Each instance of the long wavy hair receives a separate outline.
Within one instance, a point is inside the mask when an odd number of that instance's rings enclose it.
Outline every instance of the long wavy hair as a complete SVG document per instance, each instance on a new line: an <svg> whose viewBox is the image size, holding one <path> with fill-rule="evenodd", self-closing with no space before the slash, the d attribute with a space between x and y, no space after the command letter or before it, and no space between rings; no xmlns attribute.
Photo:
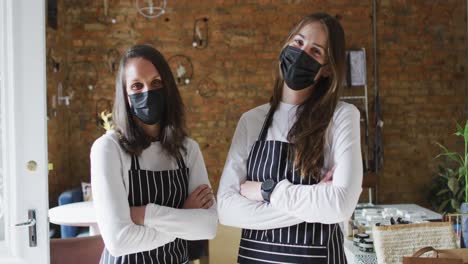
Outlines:
<svg viewBox="0 0 468 264"><path fill-rule="evenodd" d="M149 146L151 142L142 129L134 120L132 111L129 104L125 76L125 70L128 60L134 58L142 58L152 63L159 73L163 84L163 92L166 103L166 107L160 123L160 138L163 149L170 155L175 158L181 155L181 151L186 152L183 142L187 135L185 121L184 106L177 86L169 66L162 54L152 46L146 45L136 45L129 48L120 60L118 74L116 78L115 94L115 98L113 110L113 121L115 129L119 136L119 143L126 152L133 155L140 155L144 149Z"/></svg>
<svg viewBox="0 0 468 264"><path fill-rule="evenodd" d="M346 65L345 50L345 40L344 31L337 19L325 13L315 13L304 17L291 31L283 47L284 49L299 32L302 28L312 23L320 22L327 36L327 42L326 53L328 56L328 63L331 69L331 76L320 78L316 84L312 93L303 103L299 105L296 114L297 120L290 130L287 137L288 141L292 144L291 153L294 158L294 166L300 170L302 177L312 177L319 181L321 177L321 170L324 164L324 148L327 134L327 130L331 121L339 99L340 90L344 82ZM284 83L279 64L276 70L276 77L273 94L270 101L271 106L270 111L276 111L282 97L282 92Z"/></svg>

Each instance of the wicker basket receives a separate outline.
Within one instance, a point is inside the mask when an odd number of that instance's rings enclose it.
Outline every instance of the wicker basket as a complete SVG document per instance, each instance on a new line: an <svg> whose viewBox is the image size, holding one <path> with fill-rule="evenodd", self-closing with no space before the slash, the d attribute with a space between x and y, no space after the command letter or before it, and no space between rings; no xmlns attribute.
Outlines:
<svg viewBox="0 0 468 264"><path fill-rule="evenodd" d="M430 246L439 249L452 249L456 247L455 235L453 231L453 227L451 223L447 222L430 222L428 223L395 225L389 226L374 226L372 231L374 240L374 245L377 258L379 264L385 264L402 263L402 256L410 256L416 251L424 247Z"/></svg>

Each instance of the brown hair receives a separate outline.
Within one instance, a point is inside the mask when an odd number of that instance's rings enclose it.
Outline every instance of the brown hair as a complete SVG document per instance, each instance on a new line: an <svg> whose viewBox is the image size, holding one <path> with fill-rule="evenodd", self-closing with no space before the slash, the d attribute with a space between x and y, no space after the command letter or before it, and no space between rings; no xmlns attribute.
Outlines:
<svg viewBox="0 0 468 264"><path fill-rule="evenodd" d="M296 114L297 120L290 130L287 139L293 145L292 152L294 159L294 165L299 168L303 177L310 176L318 180L321 178L320 172L324 164L324 145L326 141L326 133L334 113L339 98L339 94L345 77L345 43L344 30L338 21L329 15L324 13L314 13L303 18L291 31L283 47L287 46L295 35L297 35L303 27L311 23L318 22L322 25L327 35L327 45L326 52L328 56L328 63L331 69L331 76L327 78L322 77L315 85L313 93L298 108ZM276 111L282 97L282 91L284 83L279 66L276 72L276 77L273 94L270 103L271 106L270 111Z"/></svg>
<svg viewBox="0 0 468 264"><path fill-rule="evenodd" d="M125 68L129 59L136 58L142 58L147 60L153 64L160 74L163 85L163 91L166 102L166 108L160 123L161 129L160 135L162 147L167 153L175 158L180 156L180 151L186 152L183 142L187 134L185 124L184 106L180 94L169 66L162 54L150 45L135 45L127 50L120 61L118 74L116 80L116 85L115 98L113 110L113 122L116 130L119 135L119 142L123 149L130 154L135 155L140 155L143 150L149 146L151 142L141 128L134 122L133 115L127 97L125 74Z"/></svg>

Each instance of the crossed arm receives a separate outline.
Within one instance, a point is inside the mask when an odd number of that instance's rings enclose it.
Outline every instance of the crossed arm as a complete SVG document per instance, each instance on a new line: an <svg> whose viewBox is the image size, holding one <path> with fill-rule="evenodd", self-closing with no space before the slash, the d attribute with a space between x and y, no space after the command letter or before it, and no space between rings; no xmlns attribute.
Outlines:
<svg viewBox="0 0 468 264"><path fill-rule="evenodd" d="M201 153L193 153L198 156L188 165L191 172L189 179L189 189L190 195L184 204L187 209L179 209L153 204L149 204L141 208L131 209L128 202L124 178L128 175L122 175L122 164L117 143L107 138L100 138L93 145L91 152L91 174L93 197L97 220L106 247L112 255L118 256L150 250L171 242L178 238L193 240L198 239L209 239L214 237L216 232L217 220L216 204L212 198L212 194ZM133 221L132 216L139 219L138 224ZM197 144L193 151L200 152ZM143 219L143 226L139 221Z"/></svg>
<svg viewBox="0 0 468 264"><path fill-rule="evenodd" d="M270 203L263 202L260 193L260 183L256 182L246 181L246 159L250 151L247 141L246 120L242 117L235 132L218 191L218 211L221 224L252 229L269 229L285 227L304 222L337 223L347 220L351 215L358 201L362 188L362 163L360 147L359 114L358 110L351 107L349 111L344 111L333 120L332 135L332 142L330 158L334 167L333 176L315 185L294 185L286 179L279 182L271 194Z"/></svg>

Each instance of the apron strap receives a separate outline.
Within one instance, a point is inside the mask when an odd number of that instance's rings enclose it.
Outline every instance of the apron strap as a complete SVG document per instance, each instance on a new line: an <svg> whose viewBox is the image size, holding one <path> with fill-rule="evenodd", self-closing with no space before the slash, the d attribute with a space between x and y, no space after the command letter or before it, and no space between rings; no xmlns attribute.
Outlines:
<svg viewBox="0 0 468 264"><path fill-rule="evenodd" d="M185 169L186 167L184 160L181 154L179 154L177 158L177 162L179 169Z"/></svg>
<svg viewBox="0 0 468 264"><path fill-rule="evenodd" d="M139 164L138 157L136 155L132 155L131 166L131 170L140 170L140 166Z"/></svg>
<svg viewBox="0 0 468 264"><path fill-rule="evenodd" d="M267 133L270 126L272 122L273 116L274 113L276 109L274 109L270 107L270 109L265 119L263 126L259 135L258 141L262 141L266 140Z"/></svg>

